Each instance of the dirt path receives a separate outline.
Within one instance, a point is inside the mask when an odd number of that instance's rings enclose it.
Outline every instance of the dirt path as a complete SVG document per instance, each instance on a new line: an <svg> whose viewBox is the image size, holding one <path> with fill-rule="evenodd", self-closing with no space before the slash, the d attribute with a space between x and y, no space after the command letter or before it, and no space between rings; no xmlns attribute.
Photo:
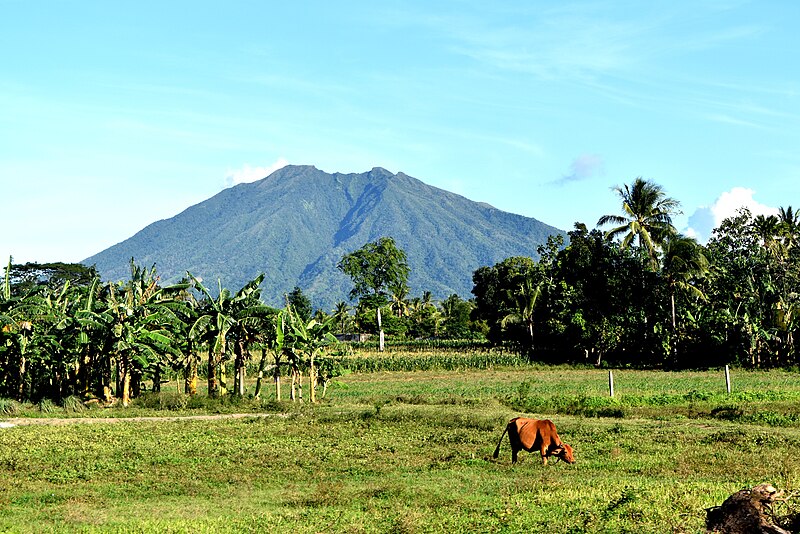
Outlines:
<svg viewBox="0 0 800 534"><path fill-rule="evenodd" d="M10 418L0 421L0 429L16 426L45 425L55 426L60 425L90 423L147 422L185 421L206 420L235 419L253 418L286 417L286 414L241 413L237 414L196 415L190 416L164 416L142 417L85 417L63 418Z"/></svg>

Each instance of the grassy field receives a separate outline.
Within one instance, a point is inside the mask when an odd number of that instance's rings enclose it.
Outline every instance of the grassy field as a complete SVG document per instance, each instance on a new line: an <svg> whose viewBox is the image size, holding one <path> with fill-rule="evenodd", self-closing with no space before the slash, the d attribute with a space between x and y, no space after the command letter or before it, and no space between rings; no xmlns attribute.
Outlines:
<svg viewBox="0 0 800 534"><path fill-rule="evenodd" d="M152 397L125 411L96 409L77 415L97 418L247 412L253 417L209 420L125 420L113 423L25 425L0 430L0 532L376 532L704 532L705 508L719 504L734 491L766 481L788 491L800 490L800 374L785 372L733 372L733 393L727 396L722 372L615 371L616 397L608 399L606 371L555 367L499 368L468 370L352 374L338 379L320 405L243 401L173 403L176 393L164 393L160 405ZM534 455L524 454L520 463L512 467L507 439L496 461L491 456L507 419L521 414L554 419L562 438L574 447L577 463L543 466ZM792 500L777 512L794 510ZM154 406L171 406L174 410L158 411Z"/></svg>

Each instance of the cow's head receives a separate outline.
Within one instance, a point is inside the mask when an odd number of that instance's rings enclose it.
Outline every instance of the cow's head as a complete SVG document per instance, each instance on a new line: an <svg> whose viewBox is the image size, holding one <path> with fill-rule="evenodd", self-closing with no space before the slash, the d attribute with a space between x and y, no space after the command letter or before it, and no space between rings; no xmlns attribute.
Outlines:
<svg viewBox="0 0 800 534"><path fill-rule="evenodd" d="M571 446L565 443L562 443L558 446L552 450L552 455L570 464L576 463L575 462L573 454L573 450Z"/></svg>

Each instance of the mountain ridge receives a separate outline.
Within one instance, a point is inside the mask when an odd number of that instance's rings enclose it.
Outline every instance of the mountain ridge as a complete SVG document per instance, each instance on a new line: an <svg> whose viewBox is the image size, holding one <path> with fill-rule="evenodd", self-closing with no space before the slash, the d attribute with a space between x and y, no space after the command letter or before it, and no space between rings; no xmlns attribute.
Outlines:
<svg viewBox="0 0 800 534"><path fill-rule="evenodd" d="M327 173L309 165L283 167L257 182L238 184L188 208L173 217L156 221L127 239L84 260L85 265L95 265L105 280L127 279L131 256L140 265L155 265L163 283L178 281L188 271L207 280L221 279L223 286L234 291L261 272L267 273L261 292L266 303L281 307L284 295L298 285L317 307L329 311L337 301L348 300L351 281L335 267L343 255L381 237L390 236L409 256L411 296L429 289L437 299L455 293L469 299L474 269L517 255L537 257L536 249L552 234L566 235L563 231L529 217L508 213L425 183L401 172L396 174L379 167L363 173Z"/></svg>

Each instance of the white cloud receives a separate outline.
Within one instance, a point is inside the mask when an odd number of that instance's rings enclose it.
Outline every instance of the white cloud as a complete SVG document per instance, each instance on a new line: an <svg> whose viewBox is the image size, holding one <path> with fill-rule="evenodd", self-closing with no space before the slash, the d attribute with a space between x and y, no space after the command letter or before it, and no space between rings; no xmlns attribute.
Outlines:
<svg viewBox="0 0 800 534"><path fill-rule="evenodd" d="M701 242L706 242L710 237L713 230L719 226L724 219L734 216L739 209L745 207L754 215L773 215L778 213L778 209L758 202L753 198L755 193L753 189L741 187L734 187L729 191L723 192L712 205L698 207L688 220L688 228L684 231L687 235L695 237Z"/></svg>
<svg viewBox="0 0 800 534"><path fill-rule="evenodd" d="M260 166L252 167L246 163L242 168L234 170L228 170L225 177L225 185L228 187L242 183L250 183L264 178L279 169L289 164L285 158L281 157L269 166Z"/></svg>

